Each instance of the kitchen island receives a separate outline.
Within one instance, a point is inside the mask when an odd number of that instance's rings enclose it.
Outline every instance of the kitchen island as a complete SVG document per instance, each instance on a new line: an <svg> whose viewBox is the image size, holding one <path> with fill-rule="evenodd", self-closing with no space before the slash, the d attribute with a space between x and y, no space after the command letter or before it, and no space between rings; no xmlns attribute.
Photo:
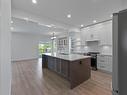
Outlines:
<svg viewBox="0 0 127 95"><path fill-rule="evenodd" d="M91 74L91 58L90 56L86 56L75 54L60 54L52 53L54 54L48 53L46 53L42 55L42 68L47 68L55 72L61 76L66 79L70 82L70 85L71 89L72 89L82 83L90 78Z"/></svg>

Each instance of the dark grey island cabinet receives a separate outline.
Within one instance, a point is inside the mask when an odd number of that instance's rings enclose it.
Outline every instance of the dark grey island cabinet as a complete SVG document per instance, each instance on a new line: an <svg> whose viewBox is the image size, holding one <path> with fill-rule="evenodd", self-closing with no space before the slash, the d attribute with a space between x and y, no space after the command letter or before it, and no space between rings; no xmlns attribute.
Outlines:
<svg viewBox="0 0 127 95"><path fill-rule="evenodd" d="M73 55L57 55L43 54L42 57L42 66L43 68L47 68L55 72L61 76L69 81L71 86L71 89L77 86L90 78L91 74L90 64L91 60L89 56Z"/></svg>
<svg viewBox="0 0 127 95"><path fill-rule="evenodd" d="M61 60L58 58L56 58L56 71L57 73L61 73Z"/></svg>

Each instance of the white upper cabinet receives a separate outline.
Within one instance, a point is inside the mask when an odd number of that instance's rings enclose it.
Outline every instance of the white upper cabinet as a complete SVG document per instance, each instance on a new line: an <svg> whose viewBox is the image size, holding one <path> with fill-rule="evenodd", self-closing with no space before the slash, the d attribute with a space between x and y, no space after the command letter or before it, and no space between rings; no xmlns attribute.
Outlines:
<svg viewBox="0 0 127 95"><path fill-rule="evenodd" d="M86 45L86 42L85 44L88 34L88 30L89 29L85 28L81 30L81 36L82 44Z"/></svg>
<svg viewBox="0 0 127 95"><path fill-rule="evenodd" d="M112 45L112 21L107 21L109 22L106 22L95 25L85 28L81 30L81 38L83 43L85 43L87 41L97 41L97 39L100 43L100 45Z"/></svg>
<svg viewBox="0 0 127 95"><path fill-rule="evenodd" d="M112 25L111 20L110 22L104 23L102 26L100 33L99 34L101 43L100 41L101 46L102 45L112 45Z"/></svg>
<svg viewBox="0 0 127 95"><path fill-rule="evenodd" d="M99 40L98 31L98 29L93 26L91 27L89 27L86 32L87 32L86 41L90 41Z"/></svg>

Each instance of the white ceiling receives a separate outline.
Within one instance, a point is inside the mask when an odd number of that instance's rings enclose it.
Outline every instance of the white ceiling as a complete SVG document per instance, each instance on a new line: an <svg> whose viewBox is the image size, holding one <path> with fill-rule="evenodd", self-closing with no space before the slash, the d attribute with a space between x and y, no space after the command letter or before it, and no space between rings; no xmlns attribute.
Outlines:
<svg viewBox="0 0 127 95"><path fill-rule="evenodd" d="M49 36L53 34L54 33L56 34L54 35L59 35L64 32L66 32L68 31L60 28L50 28L40 24L38 22L34 22L29 20L30 21L27 21L23 19L15 18L13 16L12 20L13 22L11 26L15 29L12 30L12 32L21 33L28 33L37 34L41 34L47 36Z"/></svg>
<svg viewBox="0 0 127 95"><path fill-rule="evenodd" d="M24 13L26 15L22 15L25 17L25 16L29 18L34 19L38 17L41 19L41 23L55 24L57 26L65 28L80 27L81 24L84 24L85 26L93 23L93 20L97 20L97 22L103 21L104 20L111 19L110 15L115 12L117 12L120 10L127 8L127 0L37 0L38 3L33 5L32 0L12 0L12 7L13 13L11 14L15 16L13 17L20 17L21 19L21 15L20 12ZM16 26L18 27L16 31L29 31L36 32L43 33L51 31L51 29L49 29L42 27L40 28L38 25L35 29L35 23L32 23L29 25L20 20L16 19L16 23L15 28ZM67 14L71 14L72 16L72 18L67 18ZM31 14L35 16L28 15ZM20 23L17 22L19 21ZM62 30L57 30L60 31ZM24 24L26 25L23 25Z"/></svg>

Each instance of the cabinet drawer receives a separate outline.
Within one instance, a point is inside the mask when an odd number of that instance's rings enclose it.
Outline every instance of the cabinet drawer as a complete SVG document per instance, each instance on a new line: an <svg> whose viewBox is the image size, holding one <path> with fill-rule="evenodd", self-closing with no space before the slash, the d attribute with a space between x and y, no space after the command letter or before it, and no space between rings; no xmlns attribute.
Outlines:
<svg viewBox="0 0 127 95"><path fill-rule="evenodd" d="M106 60L101 59L96 61L99 63L106 63Z"/></svg>
<svg viewBox="0 0 127 95"><path fill-rule="evenodd" d="M97 57L98 59L102 59L106 58L105 55L98 55Z"/></svg>
<svg viewBox="0 0 127 95"><path fill-rule="evenodd" d="M112 57L108 57L107 59L107 63L110 65L112 65Z"/></svg>
<svg viewBox="0 0 127 95"><path fill-rule="evenodd" d="M112 64L106 64L98 63L97 66L98 69L104 70L110 72L112 72Z"/></svg>
<svg viewBox="0 0 127 95"><path fill-rule="evenodd" d="M101 69L106 68L106 65L101 63L99 63L98 62L97 67Z"/></svg>
<svg viewBox="0 0 127 95"><path fill-rule="evenodd" d="M111 64L112 64L112 57L108 56L98 56L97 59L97 63L98 63Z"/></svg>
<svg viewBox="0 0 127 95"><path fill-rule="evenodd" d="M108 59L104 56L99 56L98 58L97 56L97 61L100 62L106 62L107 60Z"/></svg>
<svg viewBox="0 0 127 95"><path fill-rule="evenodd" d="M98 69L107 71L107 66L106 66L102 64L98 66Z"/></svg>

